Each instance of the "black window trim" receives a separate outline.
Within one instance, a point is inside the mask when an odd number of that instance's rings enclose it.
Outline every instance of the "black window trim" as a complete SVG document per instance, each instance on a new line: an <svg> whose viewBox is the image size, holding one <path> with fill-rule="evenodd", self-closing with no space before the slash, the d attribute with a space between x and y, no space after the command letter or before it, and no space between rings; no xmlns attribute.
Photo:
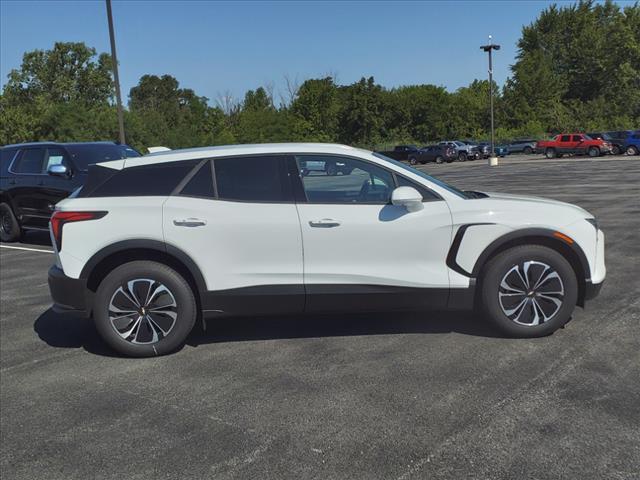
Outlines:
<svg viewBox="0 0 640 480"><path fill-rule="evenodd" d="M169 195L170 196L178 196L211 200L217 198L217 191L214 178L213 188L214 197L191 195L182 193L182 191L194 176L198 173L205 163L209 162L211 163L212 159L202 159L201 161L194 165L193 169L188 173L183 178ZM212 176L213 178L213 171Z"/></svg>
<svg viewBox="0 0 640 480"><path fill-rule="evenodd" d="M423 185L410 178L400 174L395 171L377 163L362 158L344 154L326 153L319 153L303 152L299 153L291 153L287 154L293 161L296 166L296 172L297 170L296 156L330 156L350 159L367 163L384 170L390 174L393 180L394 189L399 187L396 176L399 176L412 183L417 183L433 194L436 198L425 200L423 197L423 203L435 201L445 201L441 196L427 185ZM305 196L296 203L303 203L319 205L391 205L391 198L387 203L377 202L355 202L351 203L339 202L309 202L304 189L304 185L298 172L296 178L292 178L292 182L299 182L301 190ZM294 187L294 192L297 190Z"/></svg>

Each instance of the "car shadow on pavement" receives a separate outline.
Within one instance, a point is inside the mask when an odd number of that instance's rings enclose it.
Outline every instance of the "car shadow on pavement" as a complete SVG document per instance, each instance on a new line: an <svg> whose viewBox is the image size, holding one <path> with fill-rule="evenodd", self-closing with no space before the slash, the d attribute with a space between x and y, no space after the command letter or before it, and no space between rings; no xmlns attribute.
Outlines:
<svg viewBox="0 0 640 480"><path fill-rule="evenodd" d="M199 321L187 340L188 345L195 346L218 343L281 339L408 334L437 334L456 333L473 336L499 338L503 338L502 334L477 313L469 312L412 312L408 313L341 314L256 317L215 318L207 320L206 331L202 331L202 323ZM52 347L63 348L83 348L87 351L99 355L115 357L120 356L106 345L99 336L91 320L72 314L55 312L50 308L40 315L34 323L34 330L42 340Z"/></svg>
<svg viewBox="0 0 640 480"><path fill-rule="evenodd" d="M281 339L380 335L405 334L433 334L456 333L473 336L497 338L505 338L502 334L476 312L425 312L305 315L286 317L245 317L208 319L204 333L201 325L194 329L187 342L191 346L213 343Z"/></svg>

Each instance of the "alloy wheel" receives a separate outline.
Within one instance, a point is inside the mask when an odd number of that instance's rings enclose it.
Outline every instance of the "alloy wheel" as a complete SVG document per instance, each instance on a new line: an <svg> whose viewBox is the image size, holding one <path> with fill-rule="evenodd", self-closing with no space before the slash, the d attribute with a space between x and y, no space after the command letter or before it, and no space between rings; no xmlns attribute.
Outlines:
<svg viewBox="0 0 640 480"><path fill-rule="evenodd" d="M3 210L0 214L0 227L2 230L6 235L10 235L12 231L13 225L9 212Z"/></svg>
<svg viewBox="0 0 640 480"><path fill-rule="evenodd" d="M120 337L133 344L153 344L165 338L175 326L177 318L177 304L173 293L164 285L156 280L144 278L139 278L128 281L117 288L110 300L108 311L109 321Z"/></svg>
<svg viewBox="0 0 640 480"><path fill-rule="evenodd" d="M509 269L502 279L498 291L499 303L503 313L513 322L525 326L536 326L551 320L562 307L565 293L563 281L557 271L549 265L538 261L529 260L518 264Z"/></svg>

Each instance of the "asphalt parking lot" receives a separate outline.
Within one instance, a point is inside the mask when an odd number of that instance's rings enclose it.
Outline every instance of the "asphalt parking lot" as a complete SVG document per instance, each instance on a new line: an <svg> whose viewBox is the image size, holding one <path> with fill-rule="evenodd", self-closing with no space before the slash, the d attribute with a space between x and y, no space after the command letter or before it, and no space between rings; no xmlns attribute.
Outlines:
<svg viewBox="0 0 640 480"><path fill-rule="evenodd" d="M286 478L415 479L421 478L638 479L640 470L640 249L640 157L621 159L568 159L548 161L505 159L499 167L490 168L485 161L420 167L462 188L539 195L579 204L596 215L607 237L607 281L599 297L577 312L567 326L550 337L530 340L505 339L473 313L428 313L290 318L245 318L210 322L206 333L194 332L185 348L171 356L149 359L116 358L101 342L88 321L51 312L46 276L52 257L51 253L0 248L0 367L1 475L7 479L167 478L274 479ZM28 248L49 250L46 235L30 235Z"/></svg>

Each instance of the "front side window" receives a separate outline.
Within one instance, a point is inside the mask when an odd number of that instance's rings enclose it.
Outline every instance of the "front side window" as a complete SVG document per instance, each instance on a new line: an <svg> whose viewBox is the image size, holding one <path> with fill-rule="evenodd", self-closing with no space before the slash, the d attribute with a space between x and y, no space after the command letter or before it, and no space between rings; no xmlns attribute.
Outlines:
<svg viewBox="0 0 640 480"><path fill-rule="evenodd" d="M228 200L252 202L287 202L292 201L290 190L290 182L287 174L283 157L275 156L254 156L250 157L219 158L214 160L218 198L222 200Z"/></svg>
<svg viewBox="0 0 640 480"><path fill-rule="evenodd" d="M296 157L297 166L300 173L307 201L313 203L351 204L355 203L376 204L385 204L389 203L394 184L393 176L390 172L374 164L359 160L349 158L323 155L301 155ZM315 168L308 167L315 164Z"/></svg>
<svg viewBox="0 0 640 480"><path fill-rule="evenodd" d="M44 149L40 148L24 149L17 159L12 167L12 171L16 173L27 174L41 174L43 171Z"/></svg>
<svg viewBox="0 0 640 480"><path fill-rule="evenodd" d="M575 142L579 142L583 141L583 140L582 136L578 135L574 135L573 137L573 141Z"/></svg>

